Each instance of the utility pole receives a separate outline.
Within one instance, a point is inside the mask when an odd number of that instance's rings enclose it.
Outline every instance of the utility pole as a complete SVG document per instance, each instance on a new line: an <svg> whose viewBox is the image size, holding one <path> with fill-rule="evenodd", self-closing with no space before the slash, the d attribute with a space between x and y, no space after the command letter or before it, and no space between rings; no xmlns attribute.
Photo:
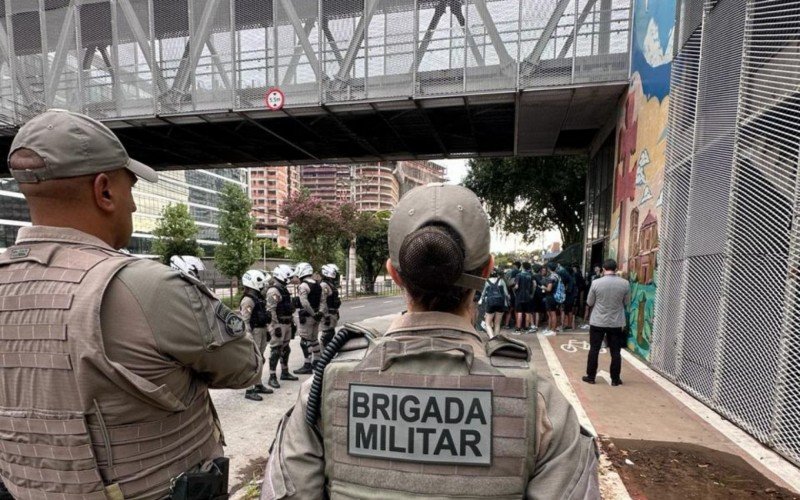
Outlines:
<svg viewBox="0 0 800 500"><path fill-rule="evenodd" d="M356 239L355 236L351 239L349 250L347 272L347 279L351 293L355 296L356 274L357 263L356 252ZM350 201L355 204L356 202L356 166L352 163L350 166L349 178L350 184Z"/></svg>

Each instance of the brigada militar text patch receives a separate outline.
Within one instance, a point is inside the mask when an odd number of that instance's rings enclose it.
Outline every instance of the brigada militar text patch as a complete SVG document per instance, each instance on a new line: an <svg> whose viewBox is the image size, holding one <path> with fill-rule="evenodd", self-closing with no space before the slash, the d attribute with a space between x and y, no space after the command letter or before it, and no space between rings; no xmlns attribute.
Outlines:
<svg viewBox="0 0 800 500"><path fill-rule="evenodd" d="M419 462L459 465L491 465L492 407L492 392L488 390L438 389L392 387L356 384L351 384L349 388L348 417L348 454L357 456Z"/></svg>

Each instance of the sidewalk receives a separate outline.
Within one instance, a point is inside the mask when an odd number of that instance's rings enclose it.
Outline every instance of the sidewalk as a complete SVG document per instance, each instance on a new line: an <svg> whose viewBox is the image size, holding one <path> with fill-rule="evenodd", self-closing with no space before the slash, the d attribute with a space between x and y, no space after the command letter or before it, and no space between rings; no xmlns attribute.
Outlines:
<svg viewBox="0 0 800 500"><path fill-rule="evenodd" d="M604 468L613 477L605 478L605 498L626 498L624 491L609 492L616 479L613 472L618 472L631 498L672 498L684 500L690 498L800 498L800 472L796 468L663 378L628 353L624 351L622 375L624 385L612 388L607 371L611 356L606 352L601 352L596 385L582 383L589 346L587 333L569 333L551 337L524 335L519 337L531 346L540 375L553 381L576 408L583 425L600 436L603 448L613 468Z"/></svg>

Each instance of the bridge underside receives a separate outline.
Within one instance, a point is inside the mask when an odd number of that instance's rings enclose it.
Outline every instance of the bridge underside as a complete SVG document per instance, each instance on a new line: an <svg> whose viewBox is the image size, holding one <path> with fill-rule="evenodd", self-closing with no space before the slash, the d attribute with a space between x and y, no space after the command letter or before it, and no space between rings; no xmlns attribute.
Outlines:
<svg viewBox="0 0 800 500"><path fill-rule="evenodd" d="M594 137L614 116L617 104L628 84L620 83L595 86L454 97L366 102L284 109L278 112L259 110L113 120L105 121L119 136L132 156L160 170L275 164L301 164L490 156L572 154L587 152ZM0 137L0 153L4 160L12 137Z"/></svg>

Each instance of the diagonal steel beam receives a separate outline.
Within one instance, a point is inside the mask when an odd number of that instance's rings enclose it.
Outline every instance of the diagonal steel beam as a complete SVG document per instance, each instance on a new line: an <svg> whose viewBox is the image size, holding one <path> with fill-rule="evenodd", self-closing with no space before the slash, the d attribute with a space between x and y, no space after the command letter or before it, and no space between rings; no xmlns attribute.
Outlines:
<svg viewBox="0 0 800 500"><path fill-rule="evenodd" d="M540 37L537 41L530 55L526 57L523 63L529 67L538 65L539 62L550 40L558 25L558 23L572 0L560 0L551 16Z"/></svg>
<svg viewBox="0 0 800 500"><path fill-rule="evenodd" d="M505 68L515 64L515 60L509 55L486 4L486 0L473 0L478 14L481 18L495 50L498 56L501 67Z"/></svg>
<svg viewBox="0 0 800 500"><path fill-rule="evenodd" d="M295 49L287 67L287 70L282 82L283 87L284 86L288 85L294 77L297 66L304 50L302 45L295 46ZM303 27L303 32L307 38L314 26L316 20L308 20Z"/></svg>
<svg viewBox="0 0 800 500"><path fill-rule="evenodd" d="M436 5L435 10L425 34L416 51L416 57L411 71L414 75L418 71L420 64L432 39L435 30L441 18L445 12L446 6L446 0L440 0L440 2Z"/></svg>
<svg viewBox="0 0 800 500"><path fill-rule="evenodd" d="M0 24L0 56L8 62L10 71L13 79L16 83L16 88L22 96L24 106L29 108L33 106L36 100L32 89L19 65L19 61L13 52L13 40L9 38L5 25ZM6 13L11 12L7 0L6 5ZM5 20L10 26L11 19L10 14Z"/></svg>
<svg viewBox="0 0 800 500"><path fill-rule="evenodd" d="M167 86L162 74L161 69L155 60L148 34L144 30L129 0L116 0L116 4L120 7L135 39L141 50L150 69L157 92L153 93L164 94L167 90Z"/></svg>
<svg viewBox="0 0 800 500"><path fill-rule="evenodd" d="M60 32L52 64L49 72L45 89L45 94L48 108L53 105L56 89L61 78L69 47L68 45L71 38L74 42L75 30L75 20L74 15L75 9L75 0L70 0Z"/></svg>
<svg viewBox="0 0 800 500"><path fill-rule="evenodd" d="M578 30L583 24L593 8L596 4L598 0L589 0L584 8L581 12L570 35L559 53L558 58L562 59L566 57L571 45L574 43Z"/></svg>
<svg viewBox="0 0 800 500"><path fill-rule="evenodd" d="M336 78L335 89L340 89L344 86L346 78L354 64L359 50L364 42L366 32L374 14L377 10L381 0L366 0L364 11L355 29L350 43Z"/></svg>
<svg viewBox="0 0 800 500"><path fill-rule="evenodd" d="M237 114L249 123L267 133L314 160L321 163L321 159L289 140L278 134L262 124L258 122L243 112L237 112Z"/></svg>
<svg viewBox="0 0 800 500"><path fill-rule="evenodd" d="M191 37L187 42L188 49L185 53L179 65L171 90L177 93L177 98L189 92L189 87L191 83L191 77L194 73L196 69L204 47L210 38L211 30L216 12L221 2L220 0L206 0L199 22Z"/></svg>
<svg viewBox="0 0 800 500"><path fill-rule="evenodd" d="M321 74L319 62L317 55L313 48L300 18L293 4L292 0L278 0L292 25L305 54L309 61L315 74L316 80L321 80ZM313 21L308 22L313 26Z"/></svg>
<svg viewBox="0 0 800 500"><path fill-rule="evenodd" d="M347 135L363 149L374 156L384 161L384 156L370 143L360 134L357 134L349 127L328 107L321 104L321 108L326 112L328 117L332 119L343 132Z"/></svg>
<svg viewBox="0 0 800 500"><path fill-rule="evenodd" d="M210 54L211 54L212 62L216 68L219 74L222 81L223 85L227 90L231 90L231 84L221 59L211 39L209 38L206 43Z"/></svg>
<svg viewBox="0 0 800 500"><path fill-rule="evenodd" d="M343 60L340 50L331 31L330 32L329 24L327 19L323 18L322 21L322 27L323 33L328 42L337 61L337 62L341 67Z"/></svg>
<svg viewBox="0 0 800 500"><path fill-rule="evenodd" d="M450 6L451 12L456 18L464 33L467 42L471 50L476 61L479 66L485 66L485 61L479 49L469 28L466 24L466 20L461 8L461 3L457 1L452 2Z"/></svg>

